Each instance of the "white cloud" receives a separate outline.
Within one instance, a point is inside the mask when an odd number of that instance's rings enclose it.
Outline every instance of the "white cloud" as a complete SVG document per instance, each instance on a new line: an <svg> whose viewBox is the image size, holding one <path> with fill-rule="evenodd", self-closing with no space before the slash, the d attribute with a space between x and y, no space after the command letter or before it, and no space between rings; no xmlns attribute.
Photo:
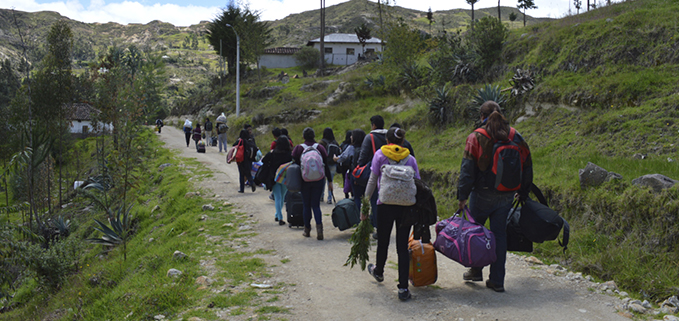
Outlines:
<svg viewBox="0 0 679 321"><path fill-rule="evenodd" d="M55 11L71 19L86 22L107 22L111 21L124 24L131 23L147 23L154 20L158 20L171 23L178 26L186 26L198 23L203 20L211 20L222 11L219 6L201 6L201 0L190 1L191 5L162 4L162 3L149 4L144 0L136 1L110 2L106 4L106 0L90 0L89 6L85 6L80 2L85 0L63 0L46 3L38 3L34 0L3 0L3 7L32 12L41 11ZM305 0L249 0L250 9L259 11L263 20L272 20L281 19L291 14L311 10L319 9L320 2ZM470 9L470 5L464 0L432 0L428 1L414 0L397 0L396 5L403 7L426 11L431 7L432 11L450 10L459 8ZM538 9L528 10L526 14L536 17L544 17L559 18L568 13L570 0L540 0L536 2ZM475 4L475 9L497 7L497 0L481 0ZM501 0L501 5L515 7L517 0ZM349 0L326 0L326 6L332 6Z"/></svg>

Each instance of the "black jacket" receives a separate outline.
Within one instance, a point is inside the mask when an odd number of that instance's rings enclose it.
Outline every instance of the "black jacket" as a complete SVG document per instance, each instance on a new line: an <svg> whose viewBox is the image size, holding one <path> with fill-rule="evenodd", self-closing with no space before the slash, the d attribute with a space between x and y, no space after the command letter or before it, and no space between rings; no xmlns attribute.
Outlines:
<svg viewBox="0 0 679 321"><path fill-rule="evenodd" d="M273 185L273 180L275 176L277 169L283 164L292 161L291 151L284 152L280 151L273 151L268 153L262 158L262 162L264 165L268 165L269 170L268 177L270 179L263 183L267 184L267 189L271 189Z"/></svg>
<svg viewBox="0 0 679 321"><path fill-rule="evenodd" d="M373 148L373 138L374 140L375 152L380 149L384 145L386 145L386 137L387 129L376 129L367 134L363 141L360 151L360 155L358 159L358 166L362 166L368 164L372 159L374 155Z"/></svg>

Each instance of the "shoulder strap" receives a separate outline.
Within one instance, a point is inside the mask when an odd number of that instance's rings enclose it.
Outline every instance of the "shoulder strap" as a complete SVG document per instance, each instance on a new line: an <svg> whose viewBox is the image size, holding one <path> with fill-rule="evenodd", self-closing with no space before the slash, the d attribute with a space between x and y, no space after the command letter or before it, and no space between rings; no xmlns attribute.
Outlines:
<svg viewBox="0 0 679 321"><path fill-rule="evenodd" d="M484 128L477 128L477 129L473 131L481 134L492 140L492 139L488 133Z"/></svg>
<svg viewBox="0 0 679 321"><path fill-rule="evenodd" d="M531 186L531 191L536 197L540 203L546 206L549 206L547 201L540 189L533 183Z"/></svg>
<svg viewBox="0 0 679 321"><path fill-rule="evenodd" d="M516 130L512 127L510 127L510 131L508 137L508 139L509 141L513 141L516 133Z"/></svg>
<svg viewBox="0 0 679 321"><path fill-rule="evenodd" d="M370 134L372 145L373 155L375 154L376 150L373 134L372 133Z"/></svg>

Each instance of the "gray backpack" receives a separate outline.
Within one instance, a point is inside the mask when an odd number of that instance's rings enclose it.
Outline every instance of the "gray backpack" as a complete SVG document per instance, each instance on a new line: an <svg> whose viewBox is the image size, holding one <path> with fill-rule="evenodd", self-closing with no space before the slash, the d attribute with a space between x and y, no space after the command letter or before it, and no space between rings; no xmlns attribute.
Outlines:
<svg viewBox="0 0 679 321"><path fill-rule="evenodd" d="M379 195L379 200L384 204L404 206L413 206L416 202L417 189L414 178L415 171L411 166L405 165L410 157L410 155L399 162L389 159L389 164L382 165L380 169L381 173Z"/></svg>

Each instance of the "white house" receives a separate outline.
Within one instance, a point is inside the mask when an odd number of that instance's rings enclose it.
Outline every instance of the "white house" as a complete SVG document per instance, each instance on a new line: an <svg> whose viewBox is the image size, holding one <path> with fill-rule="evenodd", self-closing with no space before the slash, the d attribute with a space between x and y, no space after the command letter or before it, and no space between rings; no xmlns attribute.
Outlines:
<svg viewBox="0 0 679 321"><path fill-rule="evenodd" d="M348 34L336 33L327 35L324 38L324 55L327 63L337 65L349 65L358 62L359 56L367 57L376 53L383 51L382 42L380 39L374 37L366 41L365 48L365 52L363 52L363 47L356 34ZM320 38L308 41L307 46L312 46L320 51Z"/></svg>
<svg viewBox="0 0 679 321"><path fill-rule="evenodd" d="M297 62L295 61L294 54L300 50L300 48L288 47L278 47L274 48L265 49L263 54L259 57L259 66L269 68L288 68L297 66Z"/></svg>
<svg viewBox="0 0 679 321"><path fill-rule="evenodd" d="M101 129L101 124L96 124L98 128L94 128L94 118L102 112L87 103L74 103L67 106L70 115L67 120L70 122L70 132L73 134L81 134L86 136L91 133L99 132ZM113 125L107 124L103 126L103 130L111 130Z"/></svg>

